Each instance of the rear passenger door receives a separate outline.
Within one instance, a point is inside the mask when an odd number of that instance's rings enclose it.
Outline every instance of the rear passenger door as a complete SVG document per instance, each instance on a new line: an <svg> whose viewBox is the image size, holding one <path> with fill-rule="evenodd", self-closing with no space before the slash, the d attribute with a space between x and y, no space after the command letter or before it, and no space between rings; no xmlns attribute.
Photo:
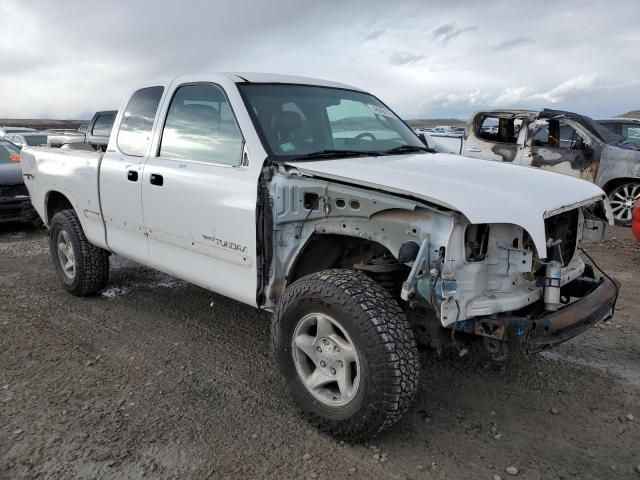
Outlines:
<svg viewBox="0 0 640 480"><path fill-rule="evenodd" d="M164 107L159 140L156 150L149 158L144 169L142 193L145 225L149 235L150 263L153 267L224 295L251 304L256 304L256 208L259 168L250 168L243 163L245 143L226 91L218 84L197 82L178 84Z"/></svg>
<svg viewBox="0 0 640 480"><path fill-rule="evenodd" d="M101 208L106 227L106 242L112 251L142 263L146 263L148 259L148 242L142 215L142 169L147 156L151 141L153 125L164 89L163 85L139 89L132 95L118 120L116 135L112 137L100 166L99 181Z"/></svg>
<svg viewBox="0 0 640 480"><path fill-rule="evenodd" d="M590 143L590 137L583 132L579 131L572 122L559 119L552 118L535 121L529 127L523 160L524 165L545 169L578 177L593 182L599 166L599 156L594 153L595 146Z"/></svg>

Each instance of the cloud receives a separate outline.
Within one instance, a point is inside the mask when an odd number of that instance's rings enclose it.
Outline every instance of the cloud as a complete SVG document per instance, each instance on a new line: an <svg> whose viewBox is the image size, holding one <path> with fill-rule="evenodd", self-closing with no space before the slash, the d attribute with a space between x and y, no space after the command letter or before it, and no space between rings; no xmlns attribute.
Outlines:
<svg viewBox="0 0 640 480"><path fill-rule="evenodd" d="M340 3L339 12L328 3L309 0L273 0L264 3L251 0L191 0L186 4L177 0L114 0L92 3L89 19L85 1L1 0L0 57L4 63L0 73L0 115L14 118L35 117L88 118L94 110L116 108L130 88L155 78L210 71L262 71L325 78L349 84L371 91L405 118L466 116L474 110L497 106L536 108L548 105L585 114L609 116L640 107L637 80L640 76L640 51L630 47L640 42L640 11L635 0L592 3L585 9L579 0L531 4L509 0L441 2L370 0L352 0ZM598 35L580 26L598 24Z"/></svg>
<svg viewBox="0 0 640 480"><path fill-rule="evenodd" d="M380 29L372 31L364 37L364 40L367 41L374 40L380 37L385 34L386 30L387 29Z"/></svg>
<svg viewBox="0 0 640 480"><path fill-rule="evenodd" d="M424 56L426 55L407 52L395 52L389 55L389 62L393 65L403 65L414 64L428 57Z"/></svg>
<svg viewBox="0 0 640 480"><path fill-rule="evenodd" d="M525 36L518 36L520 37L515 37L504 40L498 43L495 47L496 50L506 50L515 49L527 45L534 44L535 40Z"/></svg>
<svg viewBox="0 0 640 480"><path fill-rule="evenodd" d="M553 104L558 103L568 98L578 95L586 93L592 90L596 79L595 73L590 75L581 75L565 81L546 92L529 96L529 100L543 100Z"/></svg>
<svg viewBox="0 0 640 480"><path fill-rule="evenodd" d="M443 46L447 44L449 41L465 32L471 32L477 30L477 27L471 26L462 28L458 27L456 23L449 23L440 25L431 31L431 39Z"/></svg>
<svg viewBox="0 0 640 480"><path fill-rule="evenodd" d="M507 106L516 105L520 102L524 101L527 97L528 88L523 86L518 87L511 87L507 88L504 92L497 97L493 103L497 106Z"/></svg>

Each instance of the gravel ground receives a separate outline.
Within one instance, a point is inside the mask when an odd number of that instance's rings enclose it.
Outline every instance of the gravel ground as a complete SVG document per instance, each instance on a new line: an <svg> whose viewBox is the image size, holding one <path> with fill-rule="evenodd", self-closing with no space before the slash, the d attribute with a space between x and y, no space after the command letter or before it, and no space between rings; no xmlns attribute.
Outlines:
<svg viewBox="0 0 640 480"><path fill-rule="evenodd" d="M270 351L269 315L114 256L109 287L102 295L81 300L65 293L56 280L49 259L45 232L12 228L0 232L0 478L198 478L366 478L431 479L640 479L640 248L627 229L611 228L606 241L589 249L599 263L622 282L622 292L615 318L549 353L497 364L473 353L462 359L437 358L427 350L421 352L421 388L417 401L401 422L370 445L340 443L310 427L294 408L274 367Z"/></svg>

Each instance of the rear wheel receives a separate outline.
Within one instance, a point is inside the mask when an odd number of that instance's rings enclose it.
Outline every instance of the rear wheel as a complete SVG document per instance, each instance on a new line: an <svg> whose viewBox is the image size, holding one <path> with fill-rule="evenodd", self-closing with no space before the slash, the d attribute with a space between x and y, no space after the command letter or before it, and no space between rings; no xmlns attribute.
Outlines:
<svg viewBox="0 0 640 480"><path fill-rule="evenodd" d="M609 200L616 225L625 226L629 226L631 223L633 206L636 198L640 197L640 183L634 182L625 182L612 189L609 194Z"/></svg>
<svg viewBox="0 0 640 480"><path fill-rule="evenodd" d="M63 210L55 214L52 219L49 233L50 251L55 270L65 289L77 296L87 296L98 292L104 288L108 280L109 264L109 252L93 245L87 240L77 215L73 210Z"/></svg>
<svg viewBox="0 0 640 480"><path fill-rule="evenodd" d="M303 277L287 288L277 305L272 326L272 336L277 363L293 397L304 413L322 428L340 437L358 439L373 436L394 424L408 408L417 390L418 378L417 350L413 334L401 308L385 289L365 275L347 270L328 270Z"/></svg>

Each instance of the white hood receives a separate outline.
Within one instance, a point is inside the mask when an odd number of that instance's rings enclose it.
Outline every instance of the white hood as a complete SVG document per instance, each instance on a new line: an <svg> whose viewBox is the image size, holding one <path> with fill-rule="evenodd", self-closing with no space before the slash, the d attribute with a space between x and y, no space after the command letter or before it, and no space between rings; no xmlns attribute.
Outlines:
<svg viewBox="0 0 640 480"><path fill-rule="evenodd" d="M554 211L580 203L590 203L604 198L604 192L596 185L573 177L529 167L523 167L505 163L479 160L456 155L427 153L421 154L375 157L361 157L309 162L292 162L288 164L306 174L384 190L417 198L461 212L472 223L507 223L522 226L531 236L541 258L546 258L545 216Z"/></svg>

